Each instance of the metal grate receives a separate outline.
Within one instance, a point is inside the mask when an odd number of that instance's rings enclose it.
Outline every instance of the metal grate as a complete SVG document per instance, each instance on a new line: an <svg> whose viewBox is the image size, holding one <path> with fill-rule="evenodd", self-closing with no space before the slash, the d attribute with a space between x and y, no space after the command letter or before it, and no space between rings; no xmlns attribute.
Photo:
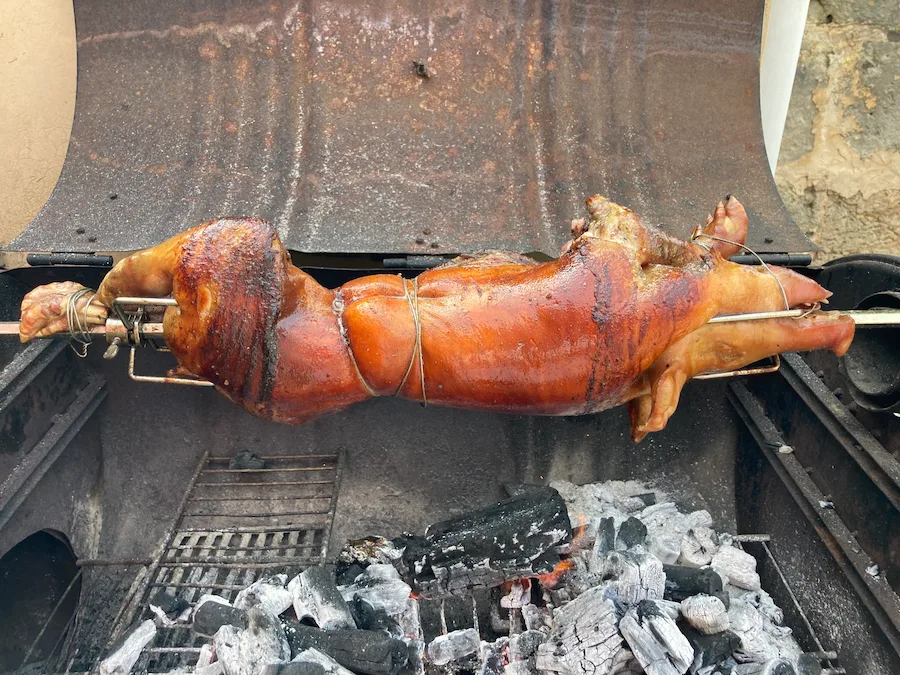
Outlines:
<svg viewBox="0 0 900 675"><path fill-rule="evenodd" d="M164 538L157 555L151 560L83 561L86 565L102 567L142 565L110 628L103 653L137 620L153 618L148 602L161 588L194 603L204 594L217 594L233 602L237 592L262 577L282 573L293 576L306 567L323 561L327 552L341 476L341 455L302 455L262 457L267 467L260 469L228 469L231 458L205 455L201 460L185 494L174 523ZM136 672L166 672L193 663L206 639L196 636L188 623L159 628L154 642L145 650L135 667ZM92 672L98 667L101 654L90 660ZM97 645L97 635L87 636L87 645ZM69 668L76 662L83 659L68 659Z"/></svg>

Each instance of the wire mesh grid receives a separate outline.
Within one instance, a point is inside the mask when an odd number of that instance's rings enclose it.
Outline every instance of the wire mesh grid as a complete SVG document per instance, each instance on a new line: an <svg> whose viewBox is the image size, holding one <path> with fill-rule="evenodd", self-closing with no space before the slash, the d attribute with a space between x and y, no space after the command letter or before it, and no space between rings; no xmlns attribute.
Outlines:
<svg viewBox="0 0 900 675"><path fill-rule="evenodd" d="M136 621L154 618L149 603L161 591L193 603L205 594L216 594L232 602L239 591L265 576L280 574L294 575L306 567L322 562L327 551L341 475L341 454L260 457L265 463L264 468L228 468L232 458L206 455L202 458L182 500L176 520L164 538L157 555L146 561L92 561L91 575L105 575L109 583L99 584L106 603L114 597L122 598L118 614L111 620L99 621L83 615L74 620L57 670L65 673L96 672L102 658ZM135 667L135 672L166 672L195 663L200 647L208 640L194 634L189 623L179 623L169 626L158 626L155 640L145 649Z"/></svg>

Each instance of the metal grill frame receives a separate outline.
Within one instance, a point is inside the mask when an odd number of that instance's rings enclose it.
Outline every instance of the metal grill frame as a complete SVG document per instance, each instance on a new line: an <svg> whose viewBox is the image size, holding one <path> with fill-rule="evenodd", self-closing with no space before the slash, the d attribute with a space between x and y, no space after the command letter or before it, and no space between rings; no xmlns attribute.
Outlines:
<svg viewBox="0 0 900 675"><path fill-rule="evenodd" d="M231 457L212 456L207 450L199 462L178 507L177 515L151 559L79 560L79 565L84 568L139 568L110 627L104 649L96 650L102 627L86 623L84 638L88 647L95 645L89 672L96 672L101 660L136 621L155 617L149 607L151 597L160 589L169 589L193 604L204 594L216 594L232 602L238 592L266 575L287 574L290 578L306 568L324 561L327 553L344 463L344 452L332 454L265 456L265 469L227 469ZM201 647L209 639L193 634L189 622L161 628L157 622L157 634L152 644L145 648L135 667L138 672L166 672L183 665L192 665ZM62 672L70 673L81 647L74 629L67 638ZM284 494L261 494L268 488ZM79 628L82 622L75 619L74 628ZM227 525L240 520L240 525Z"/></svg>

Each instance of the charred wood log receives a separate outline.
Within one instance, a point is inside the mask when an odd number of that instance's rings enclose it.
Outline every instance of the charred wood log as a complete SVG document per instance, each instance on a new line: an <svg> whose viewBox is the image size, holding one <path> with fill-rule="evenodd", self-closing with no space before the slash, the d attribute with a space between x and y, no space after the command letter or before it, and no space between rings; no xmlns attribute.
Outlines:
<svg viewBox="0 0 900 675"><path fill-rule="evenodd" d="M407 665L409 648L405 642L380 632L356 629L340 629L326 630L290 622L286 631L292 654L296 655L310 649L318 650L349 670L366 675L395 675Z"/></svg>
<svg viewBox="0 0 900 675"><path fill-rule="evenodd" d="M538 647L536 665L538 670L555 672L567 675L603 675L615 671L631 657L630 651L623 649L622 638L617 628L617 619L613 602L604 595L605 589L597 587L579 595L576 599L554 611L554 627L546 641Z"/></svg>
<svg viewBox="0 0 900 675"><path fill-rule="evenodd" d="M646 599L663 599L666 581L662 563L654 555L612 551L597 562L597 571L603 580L609 580L607 583L610 588L615 590L619 600L626 605L634 605Z"/></svg>
<svg viewBox="0 0 900 675"><path fill-rule="evenodd" d="M560 552L571 544L572 533L565 503L556 490L546 487L531 490L483 509L432 525L423 536L408 536L392 541L403 552L394 563L403 578L418 596L429 599L439 598L461 593L476 587L494 587L506 581L549 573L561 562Z"/></svg>

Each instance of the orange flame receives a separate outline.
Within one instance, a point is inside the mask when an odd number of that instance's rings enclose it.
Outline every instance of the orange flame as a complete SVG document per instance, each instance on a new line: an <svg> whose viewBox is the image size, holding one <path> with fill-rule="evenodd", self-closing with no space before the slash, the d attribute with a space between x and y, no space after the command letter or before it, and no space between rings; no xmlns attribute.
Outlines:
<svg viewBox="0 0 900 675"><path fill-rule="evenodd" d="M556 566L552 572L544 574L538 576L538 580L544 588L551 589L555 589L566 573L575 567L575 563L569 559L564 559Z"/></svg>
<svg viewBox="0 0 900 675"><path fill-rule="evenodd" d="M539 575L538 579L542 586L551 590L556 588L566 574L575 567L575 563L570 559L564 559L549 573ZM580 514L575 516L578 524L572 528L572 540L567 550L568 556L579 550L584 546L587 532L587 520L586 516Z"/></svg>

